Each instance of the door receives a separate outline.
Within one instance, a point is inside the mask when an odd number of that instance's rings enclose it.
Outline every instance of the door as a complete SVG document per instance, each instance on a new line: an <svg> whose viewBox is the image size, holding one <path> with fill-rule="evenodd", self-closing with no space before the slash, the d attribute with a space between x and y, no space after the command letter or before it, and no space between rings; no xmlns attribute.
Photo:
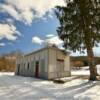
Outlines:
<svg viewBox="0 0 100 100"><path fill-rule="evenodd" d="M57 76L58 78L63 77L62 75L64 71L64 60L62 59L57 59Z"/></svg>
<svg viewBox="0 0 100 100"><path fill-rule="evenodd" d="M36 61L35 70L35 77L39 77L39 61Z"/></svg>

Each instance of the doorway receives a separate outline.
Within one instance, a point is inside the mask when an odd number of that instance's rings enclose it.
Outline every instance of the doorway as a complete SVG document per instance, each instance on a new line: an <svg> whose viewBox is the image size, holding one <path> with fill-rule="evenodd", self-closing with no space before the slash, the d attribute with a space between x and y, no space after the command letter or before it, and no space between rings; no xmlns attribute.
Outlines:
<svg viewBox="0 0 100 100"><path fill-rule="evenodd" d="M63 74L62 74L64 71L64 60L62 59L57 59L57 76L58 78L63 77Z"/></svg>
<svg viewBox="0 0 100 100"><path fill-rule="evenodd" d="M35 77L39 77L39 61L36 61L35 70Z"/></svg>
<svg viewBox="0 0 100 100"><path fill-rule="evenodd" d="M17 75L21 74L20 73L20 64L18 64L17 71Z"/></svg>

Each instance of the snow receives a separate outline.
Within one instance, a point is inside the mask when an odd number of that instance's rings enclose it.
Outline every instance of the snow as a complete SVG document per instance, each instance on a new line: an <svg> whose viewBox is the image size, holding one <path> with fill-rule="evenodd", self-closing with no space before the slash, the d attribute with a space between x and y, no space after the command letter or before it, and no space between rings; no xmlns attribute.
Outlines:
<svg viewBox="0 0 100 100"><path fill-rule="evenodd" d="M76 76L69 77L63 78L67 80L69 80L64 84L60 84L54 83L51 81L39 79L28 77L15 76L14 73L10 73L11 72L7 73L0 73L0 100L100 100L100 83L99 81L91 82L90 80L90 83L87 79L77 78L76 77ZM82 75L88 75L88 73L84 71L88 71L88 67L86 67L79 70L76 73L76 70L72 71L73 76L74 75L78 75L84 73L86 73ZM99 65L98 66L99 68Z"/></svg>
<svg viewBox="0 0 100 100"><path fill-rule="evenodd" d="M73 75L89 75L89 66L85 66L85 67L80 68L82 69L76 70L72 70L71 73ZM95 66L97 67L97 71L99 75L100 73L100 65Z"/></svg>
<svg viewBox="0 0 100 100"><path fill-rule="evenodd" d="M73 75L89 75L89 70L82 68L83 69L76 70L72 70L71 73ZM88 67L87 66L87 68L88 68Z"/></svg>

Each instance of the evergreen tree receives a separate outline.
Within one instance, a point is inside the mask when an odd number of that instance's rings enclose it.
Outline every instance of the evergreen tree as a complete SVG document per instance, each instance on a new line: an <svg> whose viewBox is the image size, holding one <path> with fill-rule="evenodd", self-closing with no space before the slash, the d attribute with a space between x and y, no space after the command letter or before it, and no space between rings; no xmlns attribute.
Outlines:
<svg viewBox="0 0 100 100"><path fill-rule="evenodd" d="M63 7L58 6L56 12L57 18L58 18L60 23L60 27L58 27L57 32L58 32L58 36L64 41L64 45L65 49L69 49L75 51L77 50L82 52L83 51L86 49L87 50L88 60L90 72L90 80L96 80L97 69L96 68L94 56L93 49L93 47L98 46L98 44L100 41L100 0L67 0L65 1L66 5L67 6Z"/></svg>

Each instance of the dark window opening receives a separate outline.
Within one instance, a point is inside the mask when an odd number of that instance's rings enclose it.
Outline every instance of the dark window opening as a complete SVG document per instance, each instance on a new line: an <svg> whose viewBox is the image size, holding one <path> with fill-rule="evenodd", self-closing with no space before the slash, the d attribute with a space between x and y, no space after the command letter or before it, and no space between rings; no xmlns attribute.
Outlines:
<svg viewBox="0 0 100 100"><path fill-rule="evenodd" d="M35 70L35 77L39 77L39 61L36 61Z"/></svg>
<svg viewBox="0 0 100 100"><path fill-rule="evenodd" d="M29 70L29 68L30 64L28 63L27 69Z"/></svg>
<svg viewBox="0 0 100 100"><path fill-rule="evenodd" d="M20 74L20 64L18 64L17 76L18 75Z"/></svg>

